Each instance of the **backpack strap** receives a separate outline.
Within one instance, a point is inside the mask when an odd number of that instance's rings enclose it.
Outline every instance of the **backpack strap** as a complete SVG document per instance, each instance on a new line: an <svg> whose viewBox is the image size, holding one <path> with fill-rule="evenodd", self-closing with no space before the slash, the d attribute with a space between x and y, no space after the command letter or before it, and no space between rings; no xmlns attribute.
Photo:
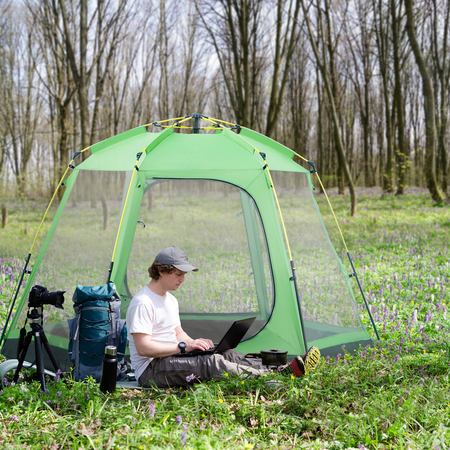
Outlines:
<svg viewBox="0 0 450 450"><path fill-rule="evenodd" d="M76 369L75 378L78 382L79 381L80 373L80 368L79 345L79 334L80 330L81 314L82 307L80 306L76 306L78 307L74 308L77 315L76 318L76 329L75 334L73 338L75 355L75 371Z"/></svg>
<svg viewBox="0 0 450 450"><path fill-rule="evenodd" d="M116 321L115 310L114 306L112 302L109 303L110 311L110 337L115 337L116 335L116 330L117 326Z"/></svg>

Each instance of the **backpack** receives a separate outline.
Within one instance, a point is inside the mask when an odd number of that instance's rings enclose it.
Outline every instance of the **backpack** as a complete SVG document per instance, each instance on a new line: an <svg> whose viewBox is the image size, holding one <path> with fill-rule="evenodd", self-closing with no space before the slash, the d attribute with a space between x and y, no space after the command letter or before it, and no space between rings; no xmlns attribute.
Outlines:
<svg viewBox="0 0 450 450"><path fill-rule="evenodd" d="M124 356L127 343L127 331L125 319L120 319L120 310L121 300L116 290L115 284L111 282L103 286L89 287L78 285L73 295L73 306L77 317L68 320L70 332L69 353L71 361L75 364L73 375L76 381L82 380L91 375L99 383L102 369L102 361L106 345L113 345L117 347L118 377L121 372L121 363L124 364Z"/></svg>

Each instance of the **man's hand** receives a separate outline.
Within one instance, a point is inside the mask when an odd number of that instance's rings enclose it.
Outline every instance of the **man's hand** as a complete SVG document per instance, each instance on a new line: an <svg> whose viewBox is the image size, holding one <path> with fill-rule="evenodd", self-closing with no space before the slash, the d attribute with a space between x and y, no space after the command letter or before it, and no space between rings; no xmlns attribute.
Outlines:
<svg viewBox="0 0 450 450"><path fill-rule="evenodd" d="M197 339L193 339L187 335L184 331L180 325L175 328L176 336L178 342L184 342L187 344L186 351L189 352L195 350L207 350L214 347L213 342L209 339L202 339L204 338Z"/></svg>
<svg viewBox="0 0 450 450"><path fill-rule="evenodd" d="M207 350L214 347L214 345L212 341L208 339L196 339L190 341L185 344L187 344L186 351L189 352L196 350Z"/></svg>

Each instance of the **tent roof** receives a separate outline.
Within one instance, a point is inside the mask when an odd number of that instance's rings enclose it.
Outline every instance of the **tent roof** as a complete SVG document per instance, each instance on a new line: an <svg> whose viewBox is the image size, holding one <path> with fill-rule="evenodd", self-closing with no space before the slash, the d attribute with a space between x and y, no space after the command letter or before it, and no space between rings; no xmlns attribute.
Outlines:
<svg viewBox="0 0 450 450"><path fill-rule="evenodd" d="M82 163L80 168L87 170L100 170L123 171L132 170L136 162L136 155L141 152L151 153L151 161L145 162L145 158L141 157L140 164L140 170L166 170L169 166L173 178L177 171L184 172L192 170L190 177L200 176L198 172L202 170L215 171L260 169L265 163L255 148L265 154L270 170L278 171L309 172L293 161L294 152L280 144L254 131L244 128L239 135L227 129L211 134L187 134L175 133L172 127L158 133L148 132L146 126L141 126L105 140L91 147L92 156Z"/></svg>

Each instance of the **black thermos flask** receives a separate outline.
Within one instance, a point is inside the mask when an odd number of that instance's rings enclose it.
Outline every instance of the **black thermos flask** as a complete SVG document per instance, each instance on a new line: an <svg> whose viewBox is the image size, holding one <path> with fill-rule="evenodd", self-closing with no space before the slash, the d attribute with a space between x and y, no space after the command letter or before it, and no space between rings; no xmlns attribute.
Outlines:
<svg viewBox="0 0 450 450"><path fill-rule="evenodd" d="M111 345L111 346L107 345L105 349L104 357L102 361L102 370L100 386L100 390L103 392L108 392L112 393L116 390L117 372L117 354L116 347Z"/></svg>

